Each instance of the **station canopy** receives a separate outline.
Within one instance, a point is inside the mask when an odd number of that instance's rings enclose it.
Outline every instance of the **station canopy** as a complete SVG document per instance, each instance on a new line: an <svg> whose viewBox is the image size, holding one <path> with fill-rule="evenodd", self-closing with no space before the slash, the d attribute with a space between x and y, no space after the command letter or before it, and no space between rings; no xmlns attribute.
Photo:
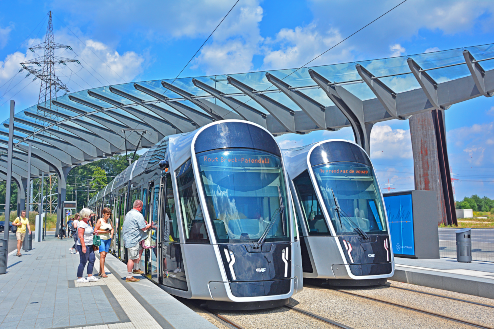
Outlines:
<svg viewBox="0 0 494 329"><path fill-rule="evenodd" d="M66 175L73 166L143 148L151 148L168 135L188 132L217 120L232 119L247 120L261 125L275 135L290 133L306 133L317 130L336 130L351 125L357 142L369 153L370 132L374 123L394 119L406 120L414 114L433 109L447 109L452 105L478 96L491 96L494 89L494 44L482 45L406 56L297 69L289 69L186 78L135 82L101 87L67 94L49 102L32 106L15 114L13 172L19 177L27 177L27 159L28 143L32 146L31 177L38 177L43 173L53 172ZM0 128L0 174L5 173L9 123L7 119Z"/></svg>

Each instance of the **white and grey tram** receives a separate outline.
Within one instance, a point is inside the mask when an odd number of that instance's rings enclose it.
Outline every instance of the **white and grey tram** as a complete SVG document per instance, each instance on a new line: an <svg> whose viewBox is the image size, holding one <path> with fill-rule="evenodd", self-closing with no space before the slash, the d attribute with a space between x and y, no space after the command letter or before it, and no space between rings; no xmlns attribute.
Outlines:
<svg viewBox="0 0 494 329"><path fill-rule="evenodd" d="M147 276L173 295L185 298L206 300L210 307L233 308L263 308L284 305L292 295L303 288L302 263L293 202L290 191L287 187L288 177L285 171L280 148L270 133L258 125L244 121L229 120L215 122L191 132L167 137L143 155L116 178L92 200L91 206L99 211L108 204L113 210L113 222L117 232L110 251L125 262L126 258L124 245L121 239L121 229L125 215L136 198L144 201L144 213L146 220L155 222L157 228L152 231L155 247L145 250L141 262Z"/></svg>
<svg viewBox="0 0 494 329"><path fill-rule="evenodd" d="M351 142L340 140L328 140L303 147L283 151L285 163L290 179L290 186L296 205L302 256L303 276L310 281L332 285L359 286L384 284L394 273L394 260L391 246L388 222L382 195L369 157L361 147Z"/></svg>

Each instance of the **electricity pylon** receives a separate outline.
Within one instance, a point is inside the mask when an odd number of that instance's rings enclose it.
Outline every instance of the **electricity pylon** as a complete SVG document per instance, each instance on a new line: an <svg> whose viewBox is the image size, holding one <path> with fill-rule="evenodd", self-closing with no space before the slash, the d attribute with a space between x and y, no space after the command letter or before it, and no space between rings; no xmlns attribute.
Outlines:
<svg viewBox="0 0 494 329"><path fill-rule="evenodd" d="M46 107L51 109L51 100L57 97L57 93L60 91L70 92L67 86L56 76L56 67L59 65L65 65L72 62L80 63L78 60L56 56L55 55L55 49L67 49L72 50L71 46L56 43L54 39L52 19L52 12L48 13L49 17L47 31L43 42L40 43L29 48L34 54L38 50L43 50L43 55L22 63L20 63L23 69L29 72L26 77L33 74L35 78L41 80L38 102L38 104L45 104ZM51 117L51 115L47 115L44 111L37 114L47 117Z"/></svg>

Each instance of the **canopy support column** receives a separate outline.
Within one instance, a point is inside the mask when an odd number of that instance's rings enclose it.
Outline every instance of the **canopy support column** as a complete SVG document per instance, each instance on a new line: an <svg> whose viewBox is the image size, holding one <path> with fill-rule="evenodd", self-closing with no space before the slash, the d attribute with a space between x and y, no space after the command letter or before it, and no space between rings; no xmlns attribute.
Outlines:
<svg viewBox="0 0 494 329"><path fill-rule="evenodd" d="M63 205L65 201L66 197L66 183L67 177L69 173L72 168L70 167L63 167L58 170L59 171L58 178L59 176L58 185L58 191L57 214L57 220L55 236L58 237L60 228L64 218L64 209Z"/></svg>
<svg viewBox="0 0 494 329"><path fill-rule="evenodd" d="M331 85L330 81L325 78L321 75L313 70L309 70L309 73L312 79L323 89L339 110L343 113L350 123L354 133L355 141L358 144L365 150L368 155L370 155L370 133L374 123L366 123L364 115L363 102L358 98L341 86Z"/></svg>

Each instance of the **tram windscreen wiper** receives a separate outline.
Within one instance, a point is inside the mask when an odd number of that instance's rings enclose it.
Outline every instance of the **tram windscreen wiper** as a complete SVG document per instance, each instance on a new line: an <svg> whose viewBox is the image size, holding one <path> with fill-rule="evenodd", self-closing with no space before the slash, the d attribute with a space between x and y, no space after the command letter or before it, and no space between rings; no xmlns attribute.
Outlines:
<svg viewBox="0 0 494 329"><path fill-rule="evenodd" d="M335 206L334 207L339 219L340 224L341 228L342 226L341 218L343 217L350 225L354 227L354 232L355 232L361 236L364 240L368 240L369 236L356 224L353 221L350 217L346 215L339 205L337 198L334 193L333 189L331 187L331 190Z"/></svg>
<svg viewBox="0 0 494 329"><path fill-rule="evenodd" d="M274 217L279 213L281 217L282 224L284 227L284 210L283 199L281 195L280 189L278 186L278 188L280 207L274 211L270 218L270 222L259 239L255 244L256 249L258 249L264 242L267 236L267 235L273 226L275 222Z"/></svg>

